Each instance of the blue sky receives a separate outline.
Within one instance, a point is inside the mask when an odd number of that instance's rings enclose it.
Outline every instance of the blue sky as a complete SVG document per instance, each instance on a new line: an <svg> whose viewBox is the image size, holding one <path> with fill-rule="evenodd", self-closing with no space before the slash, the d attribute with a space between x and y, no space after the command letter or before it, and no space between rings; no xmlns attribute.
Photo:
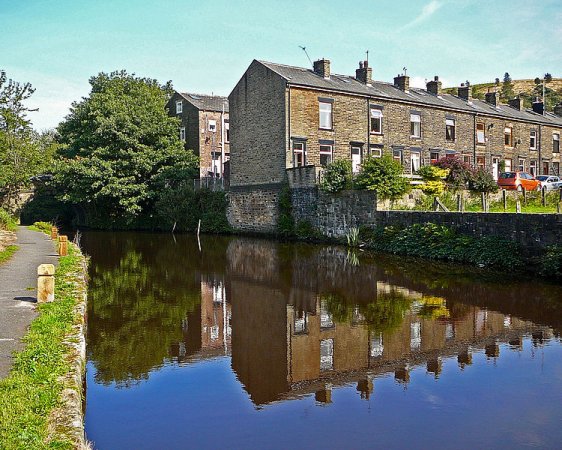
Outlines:
<svg viewBox="0 0 562 450"><path fill-rule="evenodd" d="M473 83L491 81L508 71L513 78L534 78L547 72L562 78L562 0L410 0L305 1L229 0L0 0L0 26L1 34L0 67L16 80L31 82L37 90L28 105L40 108L31 117L36 129L55 127L65 117L71 102L89 93L88 78L98 72L122 69L163 81L172 80L177 90L228 95L253 58L306 67L310 64L298 45L306 46L312 60L325 57L332 61L332 72L352 75L368 49L374 78L388 82L406 66L413 85L423 86L424 80L439 75L448 87L469 79Z"/></svg>

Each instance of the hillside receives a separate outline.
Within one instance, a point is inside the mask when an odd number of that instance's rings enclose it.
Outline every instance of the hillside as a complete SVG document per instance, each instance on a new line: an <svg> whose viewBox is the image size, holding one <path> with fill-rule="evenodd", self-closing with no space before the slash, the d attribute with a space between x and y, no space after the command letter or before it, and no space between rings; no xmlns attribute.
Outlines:
<svg viewBox="0 0 562 450"><path fill-rule="evenodd" d="M522 79L520 80L511 80L514 96L521 95L524 100L524 105L530 109L532 101L536 96L542 97L542 84L537 85L533 79ZM546 83L546 105L548 111L552 111L555 104L562 102L562 78L552 78L552 81ZM505 95L504 83L500 81L499 85L494 82L477 84L472 85L472 93L475 98L484 99L485 93L496 89L500 94L500 98L502 102L507 103L508 96ZM457 87L452 88L445 88L444 91L451 94L457 94Z"/></svg>

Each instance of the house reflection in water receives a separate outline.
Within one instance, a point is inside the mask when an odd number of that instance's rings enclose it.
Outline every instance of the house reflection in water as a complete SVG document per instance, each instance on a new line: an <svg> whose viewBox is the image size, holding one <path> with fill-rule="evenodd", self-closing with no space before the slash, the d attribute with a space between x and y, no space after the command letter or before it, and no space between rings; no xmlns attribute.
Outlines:
<svg viewBox="0 0 562 450"><path fill-rule="evenodd" d="M403 279L393 278L374 264L354 264L349 261L346 250L338 247L296 247L265 241L231 240L227 253L228 265L224 275L202 276L200 309L190 314L184 325L184 355L178 355L180 361L230 355L233 369L255 406L312 393L320 404L331 404L333 386L354 383L361 398L368 400L374 395L375 377L391 373L398 384L408 386L413 368L425 367L427 373L437 379L442 375L444 358L456 358L461 371L472 364L473 352L482 352L489 358L500 358L500 343L509 343L509 349L522 350L523 336L533 332L533 342L538 345L552 336L552 329L536 326L531 322L463 302L454 291L439 296L420 285L413 286Z"/></svg>

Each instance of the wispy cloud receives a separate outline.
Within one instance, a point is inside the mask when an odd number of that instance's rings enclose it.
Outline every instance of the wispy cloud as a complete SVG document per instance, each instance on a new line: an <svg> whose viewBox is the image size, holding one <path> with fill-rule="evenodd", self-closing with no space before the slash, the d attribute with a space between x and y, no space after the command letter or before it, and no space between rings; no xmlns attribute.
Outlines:
<svg viewBox="0 0 562 450"><path fill-rule="evenodd" d="M413 27L427 20L433 15L443 6L443 2L438 0L432 0L425 5L422 9L421 13L411 21L402 27L402 29L405 29Z"/></svg>

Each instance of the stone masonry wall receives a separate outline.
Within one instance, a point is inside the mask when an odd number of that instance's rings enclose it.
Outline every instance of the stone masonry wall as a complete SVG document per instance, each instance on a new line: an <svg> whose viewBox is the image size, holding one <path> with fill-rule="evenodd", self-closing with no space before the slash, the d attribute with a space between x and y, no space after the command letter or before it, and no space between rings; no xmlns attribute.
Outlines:
<svg viewBox="0 0 562 450"><path fill-rule="evenodd" d="M423 212L413 211L376 211L375 216L376 226L393 226L406 227L418 223L435 223L447 226L474 237L490 236L491 235L506 238L518 243L530 253L534 253L547 246L562 243L562 214L529 214L495 213Z"/></svg>
<svg viewBox="0 0 562 450"><path fill-rule="evenodd" d="M261 186L253 186L249 188L241 187L232 187L228 193L229 203L227 210L227 218L229 223L235 230L240 231L254 233L262 233L271 234L276 232L277 228L279 213L278 209L279 193L282 185L263 185Z"/></svg>

